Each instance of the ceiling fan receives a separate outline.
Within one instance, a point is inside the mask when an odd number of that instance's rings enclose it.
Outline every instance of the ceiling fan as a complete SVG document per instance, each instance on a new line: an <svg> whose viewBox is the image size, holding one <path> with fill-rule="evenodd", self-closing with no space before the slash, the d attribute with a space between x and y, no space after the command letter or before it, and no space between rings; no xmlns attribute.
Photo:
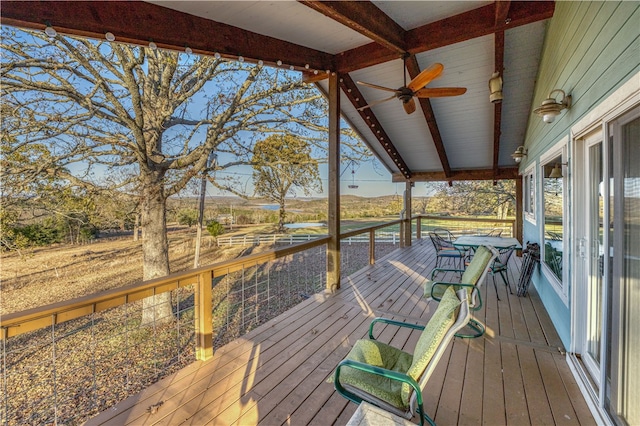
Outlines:
<svg viewBox="0 0 640 426"><path fill-rule="evenodd" d="M357 84L377 89L395 93L387 98L375 101L363 107L357 108L360 111L390 100L397 98L402 101L404 109L407 114L412 114L416 109L414 97L423 98L454 96L458 96L464 94L467 89L460 87L428 88L423 87L442 73L444 67L441 63L436 63L421 72L407 84L406 79L406 73L403 66L404 85L397 89L393 89L365 82L357 81ZM404 58L406 62L406 55Z"/></svg>

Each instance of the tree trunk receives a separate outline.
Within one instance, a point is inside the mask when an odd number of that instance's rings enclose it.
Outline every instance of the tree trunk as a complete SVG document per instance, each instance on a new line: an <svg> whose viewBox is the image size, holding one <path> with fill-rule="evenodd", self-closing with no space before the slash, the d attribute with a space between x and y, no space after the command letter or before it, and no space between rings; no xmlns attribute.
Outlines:
<svg viewBox="0 0 640 426"><path fill-rule="evenodd" d="M139 227L140 221L140 217L139 213L136 213L134 218L133 235L133 241L138 241L139 239L139 235L140 231Z"/></svg>
<svg viewBox="0 0 640 426"><path fill-rule="evenodd" d="M278 232L285 232L285 226L284 228L286 214L285 209L285 201L286 200L282 199L279 202L279 207L280 205L279 211L279 215Z"/></svg>
<svg viewBox="0 0 640 426"><path fill-rule="evenodd" d="M143 198L141 216L143 230L143 240L142 244L143 256L143 277L145 281L165 276L170 273L168 253L168 242L166 228L166 200L162 183L146 184L143 190ZM143 300L143 306L142 325L167 322L172 320L171 292L166 292L161 294L149 297Z"/></svg>

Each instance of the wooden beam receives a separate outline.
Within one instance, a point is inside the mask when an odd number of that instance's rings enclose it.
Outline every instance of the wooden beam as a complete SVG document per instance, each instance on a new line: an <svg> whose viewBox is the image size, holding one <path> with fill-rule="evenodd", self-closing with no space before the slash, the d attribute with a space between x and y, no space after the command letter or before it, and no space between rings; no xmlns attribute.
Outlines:
<svg viewBox="0 0 640 426"><path fill-rule="evenodd" d="M505 0L500 0L495 2L495 19L494 24L495 22L496 27L506 23L508 23L509 17L509 12L511 4L511 1Z"/></svg>
<svg viewBox="0 0 640 426"><path fill-rule="evenodd" d="M496 175L492 169L480 169L458 170L452 170L450 177L444 176L444 172L416 172L412 173L411 180L413 182L442 181L448 181L450 182L464 180L494 180L515 179L519 179L518 167L499 168ZM405 181L404 176L399 173L394 173L392 176L392 182L401 182Z"/></svg>
<svg viewBox="0 0 640 426"><path fill-rule="evenodd" d="M444 172L447 177L451 175L451 170L447 155L431 104L430 99L420 98L418 100L429 128L432 138ZM410 55L406 61L406 66L411 79L415 78L421 71L415 55Z"/></svg>
<svg viewBox="0 0 640 426"><path fill-rule="evenodd" d="M375 115L371 109L368 108L358 111L362 119L385 150L404 178L403 180L407 180L411 178L412 174L405 162ZM341 76L340 83L341 88L355 108L365 107L367 103L356 84L348 74Z"/></svg>
<svg viewBox="0 0 640 426"><path fill-rule="evenodd" d="M523 232L523 221L524 217L523 208L523 182L521 176L516 179L516 186L515 190L516 194L516 202L515 225L515 233L514 237L518 239L522 244Z"/></svg>
<svg viewBox="0 0 640 426"><path fill-rule="evenodd" d="M412 189L413 183L409 181L406 181L404 195L404 214L402 227L403 231L403 241L401 242L404 247L410 247L412 244L412 224L411 220L412 200Z"/></svg>
<svg viewBox="0 0 640 426"><path fill-rule="evenodd" d="M446 46L530 23L551 18L556 4L551 1L524 1L511 3L508 12L508 20L496 23L496 4L494 3L454 16L407 31L405 37L407 51L414 54ZM371 43L343 52L336 56L336 69L341 72L348 72L390 61L397 58L397 53L375 43Z"/></svg>
<svg viewBox="0 0 640 426"><path fill-rule="evenodd" d="M146 45L152 40L161 48L183 51L187 45L196 53L211 55L218 51L223 57L235 58L242 56L248 61L262 60L268 64L275 65L279 59L286 66L293 66L299 70L305 70L308 63L310 69L326 70L334 69L333 58L330 54L228 25L142 1L3 1L0 13L2 24L34 29L44 29L47 21L60 33L103 39L106 32L113 32L117 41L142 45Z"/></svg>
<svg viewBox="0 0 640 426"><path fill-rule="evenodd" d="M326 287L329 291L334 292L340 288L341 262L340 251L340 89L337 75L334 73L329 76L329 87L328 91L329 99L329 103L328 166L328 232L329 240L327 244L326 260L327 264L326 275Z"/></svg>
<svg viewBox="0 0 640 426"><path fill-rule="evenodd" d="M319 1L297 0L301 3L315 10L349 28L371 39L380 45L390 50L400 53L404 53L406 49L404 40L405 30L375 5L369 1Z"/></svg>
<svg viewBox="0 0 640 426"><path fill-rule="evenodd" d="M493 150L493 170L496 175L498 171L501 131L501 125L502 101L494 103L494 126L493 133L494 137ZM499 73L501 77L503 76L504 66L504 46L505 36L504 31L499 31L495 33L494 50L494 55L495 71Z"/></svg>

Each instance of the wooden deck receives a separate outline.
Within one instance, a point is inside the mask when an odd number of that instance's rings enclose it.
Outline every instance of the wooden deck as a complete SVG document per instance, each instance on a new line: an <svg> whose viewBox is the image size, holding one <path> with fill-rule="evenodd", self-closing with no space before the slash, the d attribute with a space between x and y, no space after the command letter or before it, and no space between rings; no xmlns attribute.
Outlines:
<svg viewBox="0 0 640 426"><path fill-rule="evenodd" d="M217 350L212 360L197 362L91 419L88 424L182 424L345 425L357 407L340 396L326 380L357 339L366 337L369 321L376 315L425 323L437 305L423 299L421 283L434 266L435 258L430 242L421 239L412 247L395 251L387 257L349 277L335 295L317 295L249 333L242 338ZM474 339L455 339L430 380L425 398L427 411L440 425L463 424L596 424L559 349L561 343L532 286L528 297L521 298L509 294L501 280L497 277L500 302L496 297L491 275L483 287L484 307L473 316L487 325L485 337ZM411 352L418 337L418 332L388 327L382 331L380 339ZM512 285L517 281L521 260L513 255L510 267Z"/></svg>

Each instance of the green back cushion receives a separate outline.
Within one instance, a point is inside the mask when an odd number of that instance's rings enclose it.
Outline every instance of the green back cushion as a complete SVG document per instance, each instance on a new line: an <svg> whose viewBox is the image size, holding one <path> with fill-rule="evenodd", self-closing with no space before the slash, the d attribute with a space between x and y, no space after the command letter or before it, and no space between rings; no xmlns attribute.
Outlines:
<svg viewBox="0 0 640 426"><path fill-rule="evenodd" d="M414 351L412 363L406 374L418 381L429 363L439 345L442 341L446 333L454 323L456 317L455 312L457 308L461 303L452 288L448 286L434 314L423 331L417 343ZM408 406L412 388L407 384L403 384L401 398L404 405Z"/></svg>
<svg viewBox="0 0 640 426"><path fill-rule="evenodd" d="M476 285L484 271L489 266L488 263L492 256L492 252L487 248L481 245L476 251L472 260L463 274L460 282L464 284L471 284Z"/></svg>

